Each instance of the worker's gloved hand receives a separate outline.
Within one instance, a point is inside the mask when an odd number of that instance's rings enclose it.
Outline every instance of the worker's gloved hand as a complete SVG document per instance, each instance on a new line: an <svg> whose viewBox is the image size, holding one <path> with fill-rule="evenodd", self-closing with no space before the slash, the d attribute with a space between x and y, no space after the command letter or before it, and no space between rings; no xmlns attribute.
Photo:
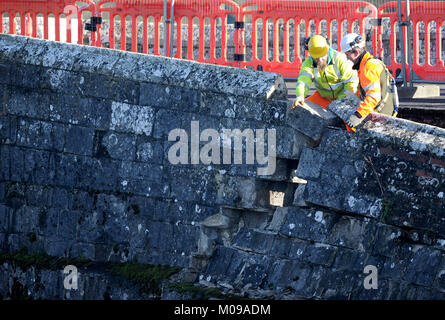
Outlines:
<svg viewBox="0 0 445 320"><path fill-rule="evenodd" d="M302 106L304 104L304 100L305 100L303 96L298 96L294 102L293 103L291 107L292 110L296 108L298 106Z"/></svg>
<svg viewBox="0 0 445 320"><path fill-rule="evenodd" d="M366 117L362 117L357 111L353 114L352 114L346 122L346 123L349 127L354 128L360 124L365 118Z"/></svg>

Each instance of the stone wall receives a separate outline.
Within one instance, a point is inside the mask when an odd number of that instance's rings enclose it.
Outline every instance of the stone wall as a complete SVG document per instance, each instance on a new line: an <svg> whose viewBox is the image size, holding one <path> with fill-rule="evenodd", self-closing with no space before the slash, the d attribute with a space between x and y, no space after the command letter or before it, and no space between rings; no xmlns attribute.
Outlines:
<svg viewBox="0 0 445 320"><path fill-rule="evenodd" d="M374 114L356 134L346 133L334 107L331 111L303 107L290 111L285 83L280 75L196 63L146 55L0 35L0 112L0 245L1 257L0 298L18 297L59 299L192 298L190 288L214 288L224 297L242 296L253 298L444 299L445 241L444 217L445 133L442 129ZM199 133L212 128L222 137L225 129L252 130L256 135L264 129L269 139L276 133L276 147L266 138L265 155L276 149L276 170L271 174L259 174L264 162L233 164L191 163L194 158L193 147L205 147L207 140L189 141L188 164L172 164L168 153L177 142L167 139L173 129L184 129L190 139L199 121ZM126 273L111 274L103 264L144 266L161 265L183 268L161 289L144 294L118 279ZM86 260L93 264L83 267L79 281L81 289L69 291L63 288L63 262L51 263L52 259L68 259L74 265ZM364 271L368 264L378 269L378 289L364 289ZM253 140L258 148L259 135ZM239 149L248 149L247 141Z"/></svg>

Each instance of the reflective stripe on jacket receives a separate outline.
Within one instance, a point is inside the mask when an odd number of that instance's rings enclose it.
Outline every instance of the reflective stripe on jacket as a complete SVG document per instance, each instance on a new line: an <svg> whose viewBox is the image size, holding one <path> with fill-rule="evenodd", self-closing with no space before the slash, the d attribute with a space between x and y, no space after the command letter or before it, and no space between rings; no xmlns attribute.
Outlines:
<svg viewBox="0 0 445 320"><path fill-rule="evenodd" d="M381 75L384 70L384 68L380 62L373 58L373 56L367 51L361 60L358 72L361 90L357 93L362 93L362 101L359 106L357 110L362 116L362 117L366 117L369 113L373 112L382 99Z"/></svg>
<svg viewBox="0 0 445 320"><path fill-rule="evenodd" d="M313 82L317 91L319 92L321 96L331 100L342 98L353 94L357 91L358 81L356 74L352 69L352 65L348 61L345 55L329 47L328 56L329 54L328 64L325 70L320 73L314 63L313 59L309 57L304 61L301 67L296 88L296 96L306 96Z"/></svg>

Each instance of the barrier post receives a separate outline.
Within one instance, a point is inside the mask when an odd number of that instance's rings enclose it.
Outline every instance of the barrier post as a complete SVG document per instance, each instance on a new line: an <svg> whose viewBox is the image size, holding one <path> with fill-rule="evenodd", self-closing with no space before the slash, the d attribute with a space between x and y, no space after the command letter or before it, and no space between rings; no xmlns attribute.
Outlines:
<svg viewBox="0 0 445 320"><path fill-rule="evenodd" d="M402 54L402 68L401 72L403 79L403 86L405 87L407 86L406 77L406 69L405 52L406 48L405 47L405 41L406 39L405 34L405 30L404 26L405 24L402 20L402 11L401 13L402 8L401 4L401 0L398 0L398 14L399 26L402 30L401 34Z"/></svg>
<svg viewBox="0 0 445 320"><path fill-rule="evenodd" d="M174 10L175 0L171 0L171 4L170 21L170 44L169 53L169 57L173 57L173 50L174 32L174 23L175 25ZM178 51L178 46L177 49Z"/></svg>
<svg viewBox="0 0 445 320"><path fill-rule="evenodd" d="M168 26L168 21L167 12L168 0L164 0L164 32L163 47L164 45L163 51L163 55L166 56L167 56L167 44Z"/></svg>
<svg viewBox="0 0 445 320"><path fill-rule="evenodd" d="M409 63L408 78L410 83L410 87L413 87L413 79L414 75L413 68L413 48L411 45L412 34L412 30L410 18L410 1L406 0L406 16L408 27L407 33L408 37L408 65Z"/></svg>

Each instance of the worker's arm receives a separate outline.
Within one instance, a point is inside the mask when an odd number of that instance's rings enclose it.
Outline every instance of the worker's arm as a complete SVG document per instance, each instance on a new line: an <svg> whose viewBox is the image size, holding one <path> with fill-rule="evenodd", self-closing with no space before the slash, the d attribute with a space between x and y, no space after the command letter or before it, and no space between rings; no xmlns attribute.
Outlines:
<svg viewBox="0 0 445 320"><path fill-rule="evenodd" d="M296 86L296 97L306 97L311 86L314 78L314 73L312 63L312 59L308 57L303 63L300 70L298 80Z"/></svg>
<svg viewBox="0 0 445 320"><path fill-rule="evenodd" d="M383 67L378 63L372 61L368 61L364 69L361 74L361 85L365 93L364 99L360 104L357 111L362 117L366 117L369 113L373 112L375 108L381 100L381 95L380 76L383 71Z"/></svg>

